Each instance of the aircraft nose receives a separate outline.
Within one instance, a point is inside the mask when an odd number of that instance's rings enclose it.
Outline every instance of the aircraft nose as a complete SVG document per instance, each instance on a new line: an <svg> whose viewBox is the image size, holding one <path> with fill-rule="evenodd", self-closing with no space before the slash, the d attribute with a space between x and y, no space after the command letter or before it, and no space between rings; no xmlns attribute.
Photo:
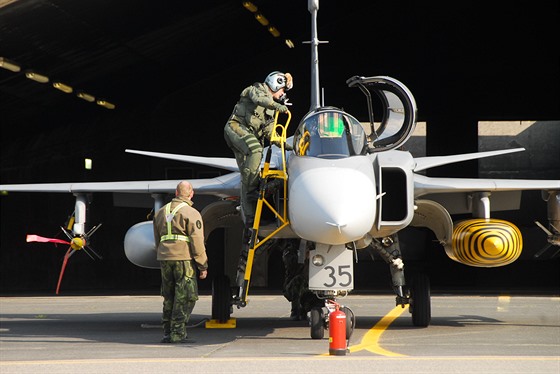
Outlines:
<svg viewBox="0 0 560 374"><path fill-rule="evenodd" d="M289 192L289 214L292 230L304 239L327 244L343 244L360 239L372 228L376 211L375 196L375 187L373 172L369 175L361 171L345 168L312 168L301 173L291 180Z"/></svg>

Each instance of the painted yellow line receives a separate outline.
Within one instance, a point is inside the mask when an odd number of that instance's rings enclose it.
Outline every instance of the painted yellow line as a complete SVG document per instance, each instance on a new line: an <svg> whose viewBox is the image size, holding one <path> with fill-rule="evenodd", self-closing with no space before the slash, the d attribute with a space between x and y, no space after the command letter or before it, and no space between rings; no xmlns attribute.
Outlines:
<svg viewBox="0 0 560 374"><path fill-rule="evenodd" d="M391 357L405 357L405 355L387 350L381 347L379 343L381 336L394 320L400 316L407 309L400 306L397 306L386 315L366 333L359 344L350 347L350 352L355 352L363 350L366 350L379 355Z"/></svg>
<svg viewBox="0 0 560 374"><path fill-rule="evenodd" d="M511 300L511 296L507 294L503 294L498 297L498 302L497 311L500 312L507 312L509 309L510 302Z"/></svg>

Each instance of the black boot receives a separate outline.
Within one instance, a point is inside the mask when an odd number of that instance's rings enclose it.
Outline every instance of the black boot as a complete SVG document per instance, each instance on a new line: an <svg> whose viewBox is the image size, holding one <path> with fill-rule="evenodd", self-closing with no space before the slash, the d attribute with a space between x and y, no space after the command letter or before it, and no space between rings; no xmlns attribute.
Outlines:
<svg viewBox="0 0 560 374"><path fill-rule="evenodd" d="M307 314L302 307L297 301L292 301L291 303L292 309L291 307L290 319L294 321L305 320L307 319Z"/></svg>

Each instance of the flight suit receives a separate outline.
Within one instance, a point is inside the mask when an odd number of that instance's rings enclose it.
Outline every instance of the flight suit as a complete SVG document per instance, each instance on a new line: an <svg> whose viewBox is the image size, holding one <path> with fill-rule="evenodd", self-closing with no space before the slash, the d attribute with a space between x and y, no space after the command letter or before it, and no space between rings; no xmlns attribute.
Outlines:
<svg viewBox="0 0 560 374"><path fill-rule="evenodd" d="M253 221L258 197L259 177L259 171L265 139L269 139L273 128L274 114L282 105L274 101L273 97L266 84L257 82L243 90L237 103L224 129L224 135L226 143L233 150L241 176L241 206L245 219L245 224L250 227Z"/></svg>
<svg viewBox="0 0 560 374"><path fill-rule="evenodd" d="M186 337L186 326L198 297L198 291L195 266L201 271L208 269L208 263L204 241L203 221L200 213L194 208L190 199L176 197L170 203L163 207L155 214L153 224L157 255L157 260L160 261L162 278L161 293L164 299L162 322L165 336L169 336L170 342L177 342Z"/></svg>

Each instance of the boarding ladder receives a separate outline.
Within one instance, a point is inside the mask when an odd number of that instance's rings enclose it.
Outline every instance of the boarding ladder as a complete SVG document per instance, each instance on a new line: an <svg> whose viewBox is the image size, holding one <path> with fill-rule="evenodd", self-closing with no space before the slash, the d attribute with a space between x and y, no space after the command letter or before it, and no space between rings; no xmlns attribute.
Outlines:
<svg viewBox="0 0 560 374"><path fill-rule="evenodd" d="M275 115L273 129L271 134L270 143L261 173L261 182L259 190L259 197L257 201L256 208L255 217L248 245L249 249L248 251L243 283L240 288L237 303L240 307L246 305L253 262L255 251L289 224L287 213L287 178L285 145L288 125L291 119L291 112L287 111L287 117L285 125L278 123L278 110ZM258 238L259 230L261 222L261 216L265 207L269 209L274 215L277 221L277 228L264 238ZM275 208L265 197L267 187L273 180L281 180L283 187L283 198L278 201L280 202ZM280 169L270 169L270 164L273 144L281 148L282 164Z"/></svg>

